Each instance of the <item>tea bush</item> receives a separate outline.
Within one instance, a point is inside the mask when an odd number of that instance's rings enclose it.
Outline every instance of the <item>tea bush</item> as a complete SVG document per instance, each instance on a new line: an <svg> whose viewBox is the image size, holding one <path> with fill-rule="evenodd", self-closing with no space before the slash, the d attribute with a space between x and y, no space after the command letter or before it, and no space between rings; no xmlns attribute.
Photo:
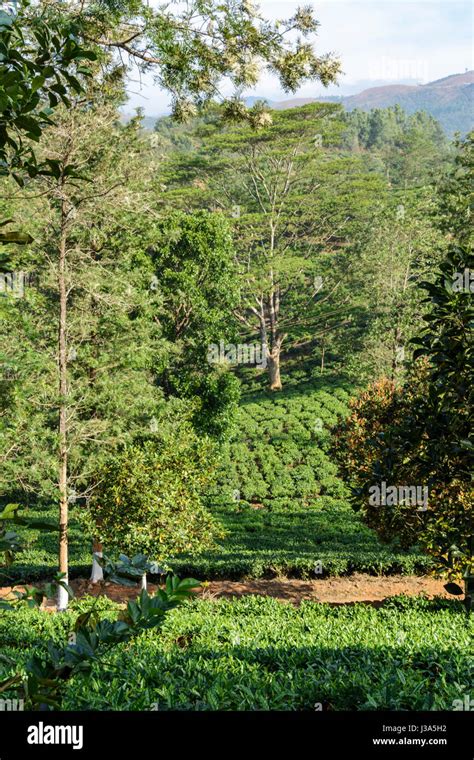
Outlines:
<svg viewBox="0 0 474 760"><path fill-rule="evenodd" d="M324 575L340 575L363 571L371 574L418 573L427 572L431 566L430 559L418 551L394 549L389 545L381 545L376 536L347 505L329 497L321 497L318 509L305 508L295 509L292 502L277 507L274 500L272 508L255 509L249 504L221 507L215 511L227 532L219 547L198 556L182 555L171 563L174 571L180 575L191 575L202 579L223 578L238 579L244 576L255 578L282 576L304 578L322 577L315 571L317 561L321 562Z"/></svg>
<svg viewBox="0 0 474 760"><path fill-rule="evenodd" d="M234 491L239 491L241 499L271 507L275 499L289 499L295 508L317 505L318 498L323 495L344 498L349 492L338 477L337 468L329 456L330 430L340 418L346 415L351 388L340 380L333 378L322 382L315 381L285 390L277 395L264 392L245 397L237 413L236 433L225 448L217 497L225 503Z"/></svg>
<svg viewBox="0 0 474 760"><path fill-rule="evenodd" d="M145 632L128 644L119 644L103 666L94 665L89 676L77 675L66 685L62 709L139 710L314 710L317 703L328 710L452 710L453 702L472 690L474 667L470 650L474 631L474 618L466 615L461 604L455 601L395 598L376 608L367 605L339 606L304 602L297 608L269 598L248 597L232 601L196 600L169 612L160 632ZM45 633L59 642L71 628L79 611L73 605L70 612L57 616L29 609L0 617L0 644L3 650L22 664L33 651L43 651ZM4 677L13 669L1 661L0 671Z"/></svg>

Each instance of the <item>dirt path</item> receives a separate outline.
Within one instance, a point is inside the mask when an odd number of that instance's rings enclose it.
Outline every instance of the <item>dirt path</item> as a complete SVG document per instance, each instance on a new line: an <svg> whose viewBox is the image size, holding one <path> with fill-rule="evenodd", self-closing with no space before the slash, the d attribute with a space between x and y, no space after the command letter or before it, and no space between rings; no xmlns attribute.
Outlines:
<svg viewBox="0 0 474 760"><path fill-rule="evenodd" d="M202 595L213 597L237 597L247 594L256 594L272 596L282 601L288 601L296 604L305 599L314 601L341 604L360 602L372 603L380 602L389 597L402 594L411 596L424 595L430 598L437 596L450 597L443 587L445 581L425 576L395 576L377 577L364 574L355 574L347 577L337 577L318 580L278 579L243 582L221 581L211 582Z"/></svg>
<svg viewBox="0 0 474 760"><path fill-rule="evenodd" d="M360 602L377 604L388 597L402 594L411 596L424 595L430 598L437 596L451 597L443 588L445 581L427 576L373 576L365 574L355 574L350 576L328 578L319 580L280 579L241 581L220 580L207 583L199 593L207 599L240 597L247 594L270 596L279 600L297 604L303 600L341 604ZM104 594L111 599L120 603L136 598L139 589L111 584L92 585L86 580L79 579L70 582L76 596ZM3 586L0 590L0 598L11 590ZM150 583L148 592L153 593L157 587ZM48 602L48 608L54 608L54 602Z"/></svg>

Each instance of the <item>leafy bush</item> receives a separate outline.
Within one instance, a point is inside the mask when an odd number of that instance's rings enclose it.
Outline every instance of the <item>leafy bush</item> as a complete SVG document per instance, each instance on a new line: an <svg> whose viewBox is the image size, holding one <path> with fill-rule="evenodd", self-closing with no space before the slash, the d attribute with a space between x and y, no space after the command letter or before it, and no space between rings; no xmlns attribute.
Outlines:
<svg viewBox="0 0 474 760"><path fill-rule="evenodd" d="M97 486L84 519L92 534L103 543L106 550L115 549L131 554L142 553L154 560L164 562L183 551L197 552L212 545L214 539L220 532L216 522L205 508L203 497L213 474L212 454L214 450L211 444L189 432L187 438L180 434L156 443L148 441L141 446L131 446L110 460L97 474Z"/></svg>
<svg viewBox="0 0 474 760"><path fill-rule="evenodd" d="M468 619L459 601L395 598L377 608L362 604L336 607L305 601L298 607L261 597L246 597L239 600L211 602L197 599L169 612L159 630L144 631L130 642L115 646L105 665L94 664L87 675L78 674L66 684L62 709L135 710L314 710L317 702L329 710L452 710L454 701L469 692L474 674L470 645L474 632L474 618ZM60 643L73 628L77 610L55 617L43 612L25 610L0 618L0 643L2 650L22 664L35 652L45 652L45 634ZM14 668L0 662L5 678Z"/></svg>

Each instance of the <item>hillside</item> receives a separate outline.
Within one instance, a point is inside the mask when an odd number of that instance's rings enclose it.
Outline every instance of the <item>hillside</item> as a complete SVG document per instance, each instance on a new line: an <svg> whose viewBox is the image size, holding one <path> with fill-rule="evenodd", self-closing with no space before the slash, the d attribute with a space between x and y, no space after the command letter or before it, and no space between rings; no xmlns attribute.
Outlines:
<svg viewBox="0 0 474 760"><path fill-rule="evenodd" d="M466 133L474 126L474 70L450 76L422 85L413 85L395 84L370 88L364 90L358 94L340 98L335 97L297 98L271 103L272 108L282 110L318 101L339 102L349 111L357 108L366 111L376 108L384 108L398 104L409 114L422 110L426 111L438 120L450 136L457 132Z"/></svg>
<svg viewBox="0 0 474 760"><path fill-rule="evenodd" d="M348 410L347 403L353 390L347 382L336 376L289 385L277 395L251 389L243 393L233 436L222 461L222 473L212 508L228 533L217 548L200 556L181 557L171 564L178 573L208 578L228 578L285 576L307 578L363 572L381 574L426 572L431 562L425 555L381 544L374 533L350 507L347 500L348 492L331 457L331 428Z"/></svg>
<svg viewBox="0 0 474 760"><path fill-rule="evenodd" d="M398 104L409 114L422 110L426 111L440 122L448 136L452 137L456 131L464 135L474 127L474 70L460 74L456 74L422 85L393 84L368 88L357 94L342 97L334 96L296 97L282 101L272 101L260 96L251 96L245 99L249 106L260 100L265 100L272 109L281 110L300 107L315 102L329 102L340 103L349 111L356 109L367 111L377 108L384 108ZM155 115L145 115L143 122L144 129L153 130L156 121L166 114ZM122 113L123 122L129 121L132 117L130 113Z"/></svg>

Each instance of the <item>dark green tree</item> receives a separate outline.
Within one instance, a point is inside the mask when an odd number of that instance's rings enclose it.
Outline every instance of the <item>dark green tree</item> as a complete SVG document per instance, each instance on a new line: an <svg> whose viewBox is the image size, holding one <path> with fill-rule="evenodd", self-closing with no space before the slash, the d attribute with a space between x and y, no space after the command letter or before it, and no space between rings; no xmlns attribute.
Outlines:
<svg viewBox="0 0 474 760"><path fill-rule="evenodd" d="M155 229L153 246L149 251L153 262L154 282L162 295L162 313L160 320L164 336L169 342L170 350L165 360L167 365L156 368L158 381L166 393L190 400L193 404L195 425L203 432L219 437L227 433L238 393L238 381L225 368L208 362L208 347L222 340L227 341L235 337L233 312L238 300L238 283L230 225L223 215L200 211L193 214L175 212L165 218Z"/></svg>

